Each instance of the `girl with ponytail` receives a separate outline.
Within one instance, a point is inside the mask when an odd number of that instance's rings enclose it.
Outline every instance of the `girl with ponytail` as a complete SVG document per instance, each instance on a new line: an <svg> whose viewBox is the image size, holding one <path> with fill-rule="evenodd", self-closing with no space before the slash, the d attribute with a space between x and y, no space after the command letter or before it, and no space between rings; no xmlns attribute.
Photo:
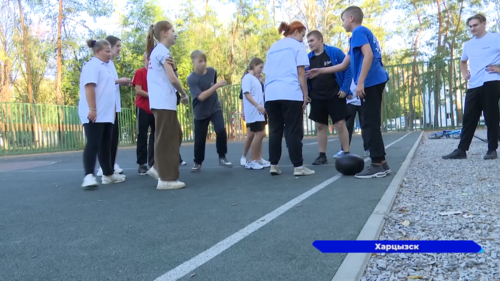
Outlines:
<svg viewBox="0 0 500 281"><path fill-rule="evenodd" d="M265 135L266 118L265 117L266 112L264 108L264 96L260 79L263 67L263 61L259 58L253 58L250 62L241 83L242 93L244 94L243 103L244 115L248 130L253 133L251 144L251 160L245 164L245 169L250 169L259 170L270 166L270 163L262 159L262 142Z"/></svg>
<svg viewBox="0 0 500 281"><path fill-rule="evenodd" d="M98 159L103 171L102 184L110 184L124 182L126 178L122 175L114 174L111 158L111 150L113 127L115 120L115 108L116 102L115 87L115 83L126 82L119 79L115 80L111 67L109 63L111 58L111 47L109 42L105 40L88 40L87 45L93 51L94 56L88 61L83 66L80 78L80 98L78 106L79 116L83 125L86 138L86 145L83 154L83 160L85 175L83 180L82 187L86 189L95 189L98 185L97 181L94 175L96 160L96 156Z"/></svg>
<svg viewBox="0 0 500 281"><path fill-rule="evenodd" d="M182 131L177 116L177 99L176 90L181 94L181 102L187 103L187 96L176 74L175 64L167 62L171 55L169 48L175 44L176 36L172 24L167 21L161 21L150 27L147 39L147 53L149 61L147 76L148 92L150 108L154 115L156 124L155 137L154 160L154 165L148 170L147 174L158 179L157 189L177 189L185 187L185 183L179 181L179 151L182 139ZM155 38L158 43L155 47Z"/></svg>
<svg viewBox="0 0 500 281"><path fill-rule="evenodd" d="M266 96L265 107L269 120L269 151L271 166L270 172L272 176L281 174L278 164L281 157L281 146L284 133L286 141L290 159L294 167L294 176L301 176L314 175L314 171L307 168L303 165L302 151L303 127L303 113L309 101L306 73L305 68L309 66L309 58L303 41L306 31L305 27L301 22L295 21L290 24L282 22L279 28L279 33L286 37L273 44L267 53L264 71L266 78L265 90Z"/></svg>
<svg viewBox="0 0 500 281"><path fill-rule="evenodd" d="M242 101L242 117L246 124L247 130L247 135L246 139L244 143L243 153L241 158L240 161L240 165L244 167L245 167L248 161L247 160L247 155L250 149L254 136L254 132L253 132L249 129L249 125L246 121L245 116L245 106L243 101L243 92L241 88L239 99L241 99ZM264 91L264 79L262 75L263 74L261 74L257 77L260 82L262 87L262 91L264 95L265 96ZM250 66L245 69L243 76L241 77L242 81L244 76L249 73ZM268 161L261 159L265 165L266 166L270 165ZM267 124L267 114L264 115L264 116L266 120L266 126Z"/></svg>

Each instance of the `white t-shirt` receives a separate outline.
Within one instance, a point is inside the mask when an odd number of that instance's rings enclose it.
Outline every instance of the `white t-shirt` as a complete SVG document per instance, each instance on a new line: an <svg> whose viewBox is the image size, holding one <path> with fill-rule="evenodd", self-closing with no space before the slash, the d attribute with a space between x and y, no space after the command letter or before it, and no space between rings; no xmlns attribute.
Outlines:
<svg viewBox="0 0 500 281"><path fill-rule="evenodd" d="M486 82L491 81L496 81L500 80L500 74L496 73L489 73L485 70L488 65L500 65L500 34L488 32L486 35L478 39L475 37L465 43L463 48L462 61L469 60L469 68L471 76L469 83L469 89L480 87Z"/></svg>
<svg viewBox="0 0 500 281"><path fill-rule="evenodd" d="M346 103L349 104L355 105L357 106L361 106L361 101L358 96L357 98L356 91L356 86L357 86L354 81L354 78L351 83L350 89L353 94L351 99L346 98Z"/></svg>
<svg viewBox="0 0 500 281"><path fill-rule="evenodd" d="M303 95L298 77L297 67L300 66L309 67L309 60L306 48L304 44L292 38L284 38L273 44L267 53L264 71L266 78L265 85L266 101L284 100L303 101Z"/></svg>
<svg viewBox="0 0 500 281"><path fill-rule="evenodd" d="M258 111L256 107L248 100L245 94L250 93L255 102L263 106L264 106L264 98L262 90L262 85L258 79L252 74L248 73L243 77L241 85L243 94L243 98L245 118L245 122L249 124L260 121L265 121L264 115Z"/></svg>
<svg viewBox="0 0 500 281"><path fill-rule="evenodd" d="M118 84L115 84L116 98L116 112L121 112L121 100L120 89ZM118 80L118 75L113 61L111 60L110 59L109 63L112 68L114 72L115 81L117 78Z"/></svg>
<svg viewBox="0 0 500 281"><path fill-rule="evenodd" d="M171 57L169 49L161 43L158 43L154 48L151 54L147 74L147 80L150 109L177 110L177 99L175 87L170 82L166 72L163 66L167 59Z"/></svg>
<svg viewBox="0 0 500 281"><path fill-rule="evenodd" d="M95 90L96 110L97 115L96 119L96 123L114 123L115 117L115 106L116 102L115 87L115 79L112 67L109 63L104 62L93 56L89 61L84 64L80 78L80 98L78 108L79 115L82 125L89 122L88 118L89 108L86 96L85 85L93 83L96 84Z"/></svg>

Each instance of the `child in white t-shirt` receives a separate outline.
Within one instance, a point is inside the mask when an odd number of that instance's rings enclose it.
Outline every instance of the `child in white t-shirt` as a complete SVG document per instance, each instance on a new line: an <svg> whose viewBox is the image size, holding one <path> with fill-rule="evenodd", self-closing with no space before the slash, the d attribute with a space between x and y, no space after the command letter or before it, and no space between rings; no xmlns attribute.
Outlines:
<svg viewBox="0 0 500 281"><path fill-rule="evenodd" d="M177 116L177 99L176 90L181 94L181 102L186 103L187 97L173 68L167 61L171 56L169 48L175 44L176 36L172 25L167 21L161 21L150 27L147 43L147 52L149 54L149 64L147 74L148 96L149 96L150 108L155 117L156 128L155 131L155 139L154 166L149 169L147 173L154 178L158 179L157 189L177 189L185 187L185 183L179 181L179 151L182 139L182 131ZM159 43L154 47L154 37Z"/></svg>
<svg viewBox="0 0 500 281"><path fill-rule="evenodd" d="M251 160L246 163L245 168L259 170L270 166L270 163L262 159L262 142L265 135L266 118L265 117L266 112L264 106L264 97L262 89L262 85L258 78L261 75L263 67L263 61L259 58L253 58L250 62L241 83L243 98L243 104L245 121L249 130L254 133L254 134L251 146Z"/></svg>
<svg viewBox="0 0 500 281"><path fill-rule="evenodd" d="M98 186L94 173L97 156L103 171L102 184L119 183L125 181L125 176L114 174L111 158L111 143L115 113L116 96L109 93L114 93L115 87L115 83L124 83L124 79L115 79L112 69L109 63L111 56L111 47L109 42L105 40L88 40L87 45L92 49L94 56L83 66L80 78L80 98L78 108L79 116L83 125L87 141L83 155L85 175L82 185L85 189L92 189Z"/></svg>

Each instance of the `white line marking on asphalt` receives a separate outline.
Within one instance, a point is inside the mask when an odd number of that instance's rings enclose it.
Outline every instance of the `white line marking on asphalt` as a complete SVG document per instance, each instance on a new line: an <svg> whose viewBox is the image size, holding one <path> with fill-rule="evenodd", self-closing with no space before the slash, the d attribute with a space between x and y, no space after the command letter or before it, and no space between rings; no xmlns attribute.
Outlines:
<svg viewBox="0 0 500 281"><path fill-rule="evenodd" d="M240 230L203 252L173 269L154 280L157 281L177 280L181 278L212 259L251 234L289 210L309 197L313 195L332 183L342 177L341 173L327 180L307 191L267 214ZM390 147L403 139L411 133L411 131L400 138L389 144L385 147L386 149ZM367 162L370 158L365 158L364 161Z"/></svg>

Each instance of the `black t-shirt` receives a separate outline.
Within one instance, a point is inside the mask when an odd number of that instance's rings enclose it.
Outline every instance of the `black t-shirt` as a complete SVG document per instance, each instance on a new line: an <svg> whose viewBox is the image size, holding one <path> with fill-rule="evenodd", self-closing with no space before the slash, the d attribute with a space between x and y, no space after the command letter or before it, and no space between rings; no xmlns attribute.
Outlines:
<svg viewBox="0 0 500 281"><path fill-rule="evenodd" d="M337 95L340 90L340 88L336 80L335 74L323 74L316 77L310 80L310 93L311 99L317 99L322 100L329 99ZM315 56L310 59L310 69L327 67L332 66L331 60L329 56L324 51L322 54Z"/></svg>

